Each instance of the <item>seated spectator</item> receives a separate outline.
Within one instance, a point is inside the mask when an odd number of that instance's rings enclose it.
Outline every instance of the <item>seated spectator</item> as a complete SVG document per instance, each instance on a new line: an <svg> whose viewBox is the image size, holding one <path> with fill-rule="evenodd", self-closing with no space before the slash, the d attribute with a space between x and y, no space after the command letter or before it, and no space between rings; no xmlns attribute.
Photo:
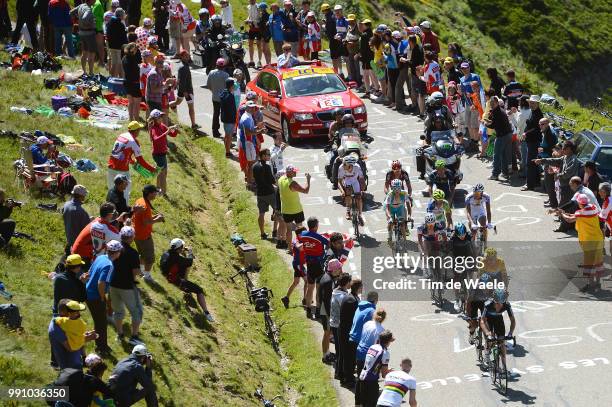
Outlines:
<svg viewBox="0 0 612 407"><path fill-rule="evenodd" d="M29 148L32 154L33 165L42 165L49 164L49 160L43 150L48 150L49 146L54 143L47 137L43 135L44 136L39 136L36 140L35 144L31 145Z"/></svg>
<svg viewBox="0 0 612 407"><path fill-rule="evenodd" d="M183 240L176 238L171 241L169 250L162 255L160 262L160 267L162 272L169 282L175 285L188 294L196 294L197 300L205 315L206 319L210 322L214 322L214 319L208 310L203 290L200 286L188 280L188 273L189 269L193 264L194 257L191 248L185 247Z"/></svg>
<svg viewBox="0 0 612 407"><path fill-rule="evenodd" d="M112 392L108 386L102 379L103 376L108 367L101 357L92 353L85 358L85 366L87 367L87 371L85 375L86 381L87 395L91 394L91 401L86 405L99 406L103 406L112 405Z"/></svg>
<svg viewBox="0 0 612 407"><path fill-rule="evenodd" d="M16 226L16 222L9 218L11 214L14 207L20 207L22 204L12 199L7 199L5 190L0 188L0 248L1 248L8 244L13 235Z"/></svg>
<svg viewBox="0 0 612 407"><path fill-rule="evenodd" d="M117 406L131 406L144 398L146 402L147 407L157 407L158 403L156 392L152 377L152 357L144 345L138 345L134 347L130 356L118 362L111 374L108 384L113 394Z"/></svg>

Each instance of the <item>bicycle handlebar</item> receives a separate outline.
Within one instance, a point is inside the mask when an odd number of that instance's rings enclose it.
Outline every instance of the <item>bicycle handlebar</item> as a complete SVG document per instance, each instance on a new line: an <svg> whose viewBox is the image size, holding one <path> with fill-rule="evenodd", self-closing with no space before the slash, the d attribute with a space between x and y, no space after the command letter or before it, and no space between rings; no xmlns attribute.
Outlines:
<svg viewBox="0 0 612 407"><path fill-rule="evenodd" d="M516 337L514 336L504 336L500 337L494 336L493 339L491 339L487 338L487 342L497 342L510 341L510 339L513 343L513 346L516 346Z"/></svg>

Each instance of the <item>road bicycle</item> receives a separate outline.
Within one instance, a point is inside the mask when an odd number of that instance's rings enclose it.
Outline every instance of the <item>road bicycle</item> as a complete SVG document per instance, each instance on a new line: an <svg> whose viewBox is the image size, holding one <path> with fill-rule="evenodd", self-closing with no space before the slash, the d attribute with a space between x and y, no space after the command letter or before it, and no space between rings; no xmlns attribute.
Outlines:
<svg viewBox="0 0 612 407"><path fill-rule="evenodd" d="M476 226L475 248L476 252L478 256L483 256L485 251L487 247L487 240L484 233L485 227L478 225L480 226ZM495 225L486 225L486 229L492 229L496 235L497 234L497 230Z"/></svg>
<svg viewBox="0 0 612 407"><path fill-rule="evenodd" d="M273 298L273 294L272 290L265 287L253 289L250 293L249 300L254 305L257 312L262 312L264 316L265 330L267 336L275 352L280 354L280 331L274 322L270 313L270 299Z"/></svg>
<svg viewBox="0 0 612 407"><path fill-rule="evenodd" d="M258 388L254 393L255 397L262 402L264 407L275 407L274 401L277 399L282 399L282 395L277 395L271 399L267 400L264 396L262 389Z"/></svg>
<svg viewBox="0 0 612 407"><path fill-rule="evenodd" d="M483 363L483 352L484 348L483 343L483 336L482 331L480 327L480 317L471 318L465 315L461 317L466 321L477 321L477 327L474 334L470 335L468 330L468 336L469 342L475 346L476 356L478 362L482 367Z"/></svg>
<svg viewBox="0 0 612 407"><path fill-rule="evenodd" d="M249 265L249 266L241 268L238 272L230 277L230 279L234 284L236 276L240 276L244 277L247 294L249 295L255 287L249 275L250 272L256 273L261 271L261 267L257 265Z"/></svg>
<svg viewBox="0 0 612 407"><path fill-rule="evenodd" d="M444 266L445 261L444 260L449 253L447 241L442 240L435 242L438 247L431 256L427 256L433 259L433 265L430 265L427 261L427 267L430 268L431 275L430 280L430 285L431 299L433 304L442 309L444 302L444 293L445 289L444 286L446 282L446 269Z"/></svg>
<svg viewBox="0 0 612 407"><path fill-rule="evenodd" d="M396 217L393 221L393 229L391 245L392 252L394 256L398 254L402 255L407 252L407 239L410 235L410 229L415 228L414 227L414 221L411 219L407 220L401 219L401 223ZM402 234L401 227L403 222L405 230L405 235ZM408 226L409 221L412 226L408 230Z"/></svg>
<svg viewBox="0 0 612 407"><path fill-rule="evenodd" d="M359 218L359 214L357 206L356 194L353 193L353 188L350 186L345 186L345 194L350 194L351 197L352 195L350 212L351 222L353 227L355 239L359 239L361 235L359 229L360 225Z"/></svg>
<svg viewBox="0 0 612 407"><path fill-rule="evenodd" d="M497 387L502 394L506 396L508 385L508 374L506 360L502 351L502 346L505 346L505 341L512 340L514 346L516 346L516 340L514 336L504 336L502 337L495 337L492 339L487 339L487 343L490 344L490 351L488 363L490 379L493 385Z"/></svg>

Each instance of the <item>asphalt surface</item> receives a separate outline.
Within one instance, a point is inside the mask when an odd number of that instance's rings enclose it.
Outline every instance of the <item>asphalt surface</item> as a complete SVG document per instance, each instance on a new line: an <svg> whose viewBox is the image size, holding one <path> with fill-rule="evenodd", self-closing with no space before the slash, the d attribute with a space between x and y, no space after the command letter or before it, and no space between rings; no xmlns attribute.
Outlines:
<svg viewBox="0 0 612 407"><path fill-rule="evenodd" d="M448 301L440 310L427 299L427 290L417 293L379 289L382 299L378 304L387 310L388 319L382 324L397 337L390 347L391 367L397 368L403 356L413 360L413 374L418 380L417 399L420 405L459 406L599 406L612 405L612 396L607 388L612 370L612 304L612 281L604 282L602 291L596 298L577 291L587 281L576 272L576 266L582 259L575 235L553 233L556 224L542 206L546 196L539 192L520 192L521 180L516 177L509 182L488 181L490 163L467 157L462 160L463 182L457 190L471 191L472 184L482 182L493 201L493 220L498 234L491 234L490 241L497 244L506 262L510 277L510 297L517 321L517 346L509 353L508 364L514 374L506 396L493 390L489 377L476 364L474 348L468 345L466 323L460 319ZM384 176L392 160L399 159L410 174L413 188L415 228L409 240L416 241L416 224L422 222L428 200L420 192L426 185L417 177L414 152L424 125L414 116L401 114L366 100L371 141L367 163L370 181L368 191L372 195L366 206L364 236L354 249L345 270L370 282L376 277L389 282L403 278L418 279L419 274L393 268L379 274L373 273L371 258L373 254L386 253L386 220L382 209ZM320 231L352 232L351 223L344 218L345 210L324 174L325 158L321 143L310 141L285 149L284 160L299 167L298 182L303 183L306 171L312 175L310 194L301 197L306 216L317 215L320 221ZM203 72L193 69L197 121L210 135L212 106L209 90L199 88L207 79ZM342 406L354 406L353 394L335 383ZM466 219L459 194L453 214L453 221ZM186 105L179 107L180 120L189 124ZM313 331L320 335L319 324L313 324ZM266 138L266 145L271 145L271 138ZM300 301L295 295L291 301ZM417 251L413 243L410 250Z"/></svg>

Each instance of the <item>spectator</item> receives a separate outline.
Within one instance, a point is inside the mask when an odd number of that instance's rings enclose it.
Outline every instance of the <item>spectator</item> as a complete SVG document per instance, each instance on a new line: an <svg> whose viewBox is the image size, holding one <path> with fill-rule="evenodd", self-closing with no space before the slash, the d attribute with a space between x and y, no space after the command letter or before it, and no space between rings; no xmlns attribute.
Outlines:
<svg viewBox="0 0 612 407"><path fill-rule="evenodd" d="M140 275L140 269L139 254L131 245L134 240L135 232L133 228L129 226L124 226L120 232L122 248L120 256L113 263L113 272L109 280L110 290L110 297L113 310L113 320L117 333L117 339L122 342L125 338L123 330L123 322L125 315L125 307L127 307L131 317L131 336L128 342L132 345L142 344L139 334L139 331L143 316L143 309L135 279Z"/></svg>
<svg viewBox="0 0 612 407"><path fill-rule="evenodd" d="M128 25L139 26L142 14L141 12L142 6L142 0L128 0L128 4L127 9L123 9L127 11L128 19Z"/></svg>
<svg viewBox="0 0 612 407"><path fill-rule="evenodd" d="M162 72L164 64L164 55L158 55L155 59L155 68L150 71L147 75L145 93L145 99L148 109L149 114L154 110L163 110L162 104L162 100L164 89L164 80Z"/></svg>
<svg viewBox="0 0 612 407"><path fill-rule="evenodd" d="M456 84L460 83L460 80L462 75L461 74L457 69L454 62L453 58L449 56L449 57L445 58L444 61L443 65L444 69L447 73L447 83L453 82Z"/></svg>
<svg viewBox="0 0 612 407"><path fill-rule="evenodd" d="M329 351L331 333L330 320L332 295L336 281L342 273L342 264L338 259L334 259L328 263L325 271L319 282L317 301L317 307L319 310L319 319L323 327L322 350L322 362L326 364L332 364L334 361L334 357Z"/></svg>
<svg viewBox="0 0 612 407"><path fill-rule="evenodd" d="M157 174L157 188L164 197L167 197L167 181L168 163L167 159L168 149L168 145L167 136L176 137L178 133L178 127L176 126L167 127L162 121L162 117L164 113L154 108L149 115L149 132L153 149L152 157L160 170Z"/></svg>
<svg viewBox="0 0 612 407"><path fill-rule="evenodd" d="M367 351L372 345L378 342L379 335L384 331L382 324L386 318L387 315L385 310L379 307L374 313L372 319L365 323L362 330L361 337L357 347L356 354L357 372L361 371L365 362Z"/></svg>
<svg viewBox="0 0 612 407"><path fill-rule="evenodd" d="M416 387L417 383L415 378L409 374L412 367L412 361L408 358L403 358L400 364L400 370L392 370L386 375L383 390L377 402L377 407L396 407L401 406L403 398L407 392L409 393L408 400L410 407L417 407L416 394Z"/></svg>
<svg viewBox="0 0 612 407"><path fill-rule="evenodd" d="M417 42L417 37L411 34L408 38L410 50L410 63L411 90L410 95L413 107L418 107L421 117L424 117L425 111L425 104L426 86L424 82L419 79L419 73L417 68L421 67L424 62L424 54L422 48Z"/></svg>
<svg viewBox="0 0 612 407"><path fill-rule="evenodd" d="M54 315L59 314L58 304L62 298L67 298L79 302L85 302L87 298L85 283L88 279L89 273L82 273L82 268L85 264L79 254L72 254L67 257L62 271L56 274L53 280L53 305L52 310Z"/></svg>
<svg viewBox="0 0 612 407"><path fill-rule="evenodd" d="M520 142L521 168L521 178L527 178L528 158L527 160L528 146L524 135L527 121L531 115L531 111L528 100L530 98L527 96L521 96L518 102L519 104L519 108L516 127Z"/></svg>
<svg viewBox="0 0 612 407"><path fill-rule="evenodd" d="M302 233L298 238L299 243L302 245L305 255L307 275L306 307L307 317L312 318L318 316L318 310L313 305L313 296L316 284L317 288L321 277L325 274L324 265L325 256L329 243L329 239L318 233L319 220L315 217L309 217L307 222L308 230ZM290 220L285 219L288 223Z"/></svg>
<svg viewBox="0 0 612 407"><path fill-rule="evenodd" d="M405 102L406 96L404 92L404 86L409 84L409 61L408 57L409 47L408 39L403 39L402 34L398 32L399 35L396 49L398 66L398 76L394 90L395 96L396 110L399 112L407 112L407 106Z"/></svg>
<svg viewBox="0 0 612 407"><path fill-rule="evenodd" d="M168 52L170 46L169 41L169 32L167 27L169 19L169 5L170 5L168 0L153 0L152 3L154 19L154 29L157 36L160 49L164 53Z"/></svg>
<svg viewBox="0 0 612 407"><path fill-rule="evenodd" d="M304 187L297 183L294 179L297 173L297 168L292 165L288 165L285 169L285 174L278 179L277 184L279 189L281 204L281 213L286 226L286 234L285 243L289 246L291 241L291 232L292 228L301 225L304 220L304 215L302 205L300 201L299 193L308 194L310 187L310 181L311 177L309 173L305 173L306 179L306 186ZM291 248L289 247L289 252L291 255Z"/></svg>
<svg viewBox="0 0 612 407"><path fill-rule="evenodd" d="M252 168L256 160L257 140L257 131L254 118L254 114L257 112L258 106L252 101L248 101L245 105L246 109L239 119L239 130L238 135L239 149L243 151L243 154L246 160L245 174L246 178L247 188L252 190L255 187Z"/></svg>
<svg viewBox="0 0 612 407"><path fill-rule="evenodd" d="M506 85L504 81L499 76L497 69L493 67L489 67L486 71L488 77L490 81L490 86L495 92L495 96L502 98L502 90Z"/></svg>
<svg viewBox="0 0 612 407"><path fill-rule="evenodd" d="M100 216L87 225L78 235L70 251L74 254L79 254L83 259L89 265L98 254L104 251L106 243L112 240L119 240L119 230L113 226L115 220L123 223L127 215L123 215L115 219L116 209L112 203L106 202L100 206Z"/></svg>
<svg viewBox="0 0 612 407"><path fill-rule="evenodd" d="M226 26L233 26L233 14L232 7L228 0L220 0L221 11L220 14L222 18L222 24ZM214 11L214 7L213 5L213 9Z"/></svg>
<svg viewBox="0 0 612 407"><path fill-rule="evenodd" d="M260 2L257 6L259 14L259 21L258 26L261 37L261 41L262 52L266 62L266 64L271 64L272 62L271 56L270 41L272 37L268 24L270 15L267 11L267 4L264 2Z"/></svg>
<svg viewBox="0 0 612 407"><path fill-rule="evenodd" d="M273 222L273 228L272 235L273 239L276 239L276 249L288 249L288 245L284 238L286 235L286 225L283 219L281 211L281 206L280 191L278 185L278 181L281 176L285 175L284 169L281 169L276 172L275 177L277 187L275 190L276 208L273 212L272 218Z"/></svg>
<svg viewBox="0 0 612 407"><path fill-rule="evenodd" d="M431 23L426 20L419 24L419 26L423 32L421 40L422 40L422 44L431 44L431 50L437 54L435 55L440 55L440 47L437 34L434 33L431 28Z"/></svg>
<svg viewBox="0 0 612 407"><path fill-rule="evenodd" d="M261 41L261 33L259 29L259 23L260 17L257 6L256 0L249 0L249 4L247 6L247 18L245 22L248 26L248 49L250 60L249 66L255 67L254 52L255 44L257 48L258 60L257 68L261 67L262 52Z"/></svg>
<svg viewBox="0 0 612 407"><path fill-rule="evenodd" d="M362 82L358 62L355 57L359 51L360 32L356 20L355 14L349 14L346 19L348 23L347 33L343 43L347 51L346 62L348 77L350 80L356 82L357 86L361 88Z"/></svg>
<svg viewBox="0 0 612 407"><path fill-rule="evenodd" d="M120 134L115 141L111 154L108 161L107 180L108 189L111 189L114 185L114 180L116 175L121 174L125 175L128 180L128 185L124 192L126 202L129 202L131 186L129 167L134 156L138 164L151 172L156 172L156 169L146 162L142 156L141 149L137 137L144 125L136 121L133 121L128 124L128 132Z"/></svg>
<svg viewBox="0 0 612 407"><path fill-rule="evenodd" d="M145 185L142 192L143 196L136 201L135 205L145 208L133 214L132 220L135 231L135 243L139 253L141 261L141 269L143 269L144 279L153 284L154 280L150 273L155 259L154 242L152 236L153 228L153 224L166 221L162 213L153 215L153 210L152 201L155 200L159 191L154 185Z"/></svg>
<svg viewBox="0 0 612 407"><path fill-rule="evenodd" d="M187 105L192 129L197 130L200 126L196 123L195 118L194 97L194 93L191 73L189 64L191 59L189 53L185 51L181 51L179 55L182 64L177 73L178 81L178 96L175 102L171 103L170 106L174 108L180 104L185 100Z"/></svg>
<svg viewBox="0 0 612 407"><path fill-rule="evenodd" d="M106 245L106 254L100 254L92 264L89 273L89 278L86 285L87 295L87 304L91 313L95 329L98 336L96 340L96 351L103 354L112 352L107 343L107 306L109 306L107 299L107 295L109 288L108 283L112 277L113 269L113 262L121 255L122 247L121 243L116 240L111 240Z"/></svg>
<svg viewBox="0 0 612 407"><path fill-rule="evenodd" d="M549 158L553 157L553 153L558 141L556 133L550 125L548 118L542 118L539 122L540 130L542 134L542 141L538 150L539 152L539 158ZM546 165L544 168L544 188L549 198L544 204L554 208L558 207L557 192L556 194L554 171L552 167Z"/></svg>
<svg viewBox="0 0 612 407"><path fill-rule="evenodd" d="M272 14L269 16L267 25L270 31L275 52L277 57L278 57L283 53L282 49L283 41L283 31L282 24L283 16L280 11L278 4L272 2L271 7Z"/></svg>
<svg viewBox="0 0 612 407"><path fill-rule="evenodd" d="M173 1L170 5L169 10L169 31L170 45L169 54L175 53L172 58L176 59L180 57L179 53L180 53L182 29L181 19L180 14L176 7L176 2Z"/></svg>
<svg viewBox="0 0 612 407"><path fill-rule="evenodd" d="M43 135L36 138L36 142L30 146L30 150L32 155L33 163L35 165L44 165L49 164L49 161L43 150L48 150L53 143L48 137Z"/></svg>
<svg viewBox="0 0 612 407"><path fill-rule="evenodd" d="M124 174L117 174L114 179L114 184L113 188L108 190L106 198L106 201L114 204L117 212L121 214L125 213L130 218L132 214L132 209L127 203L125 199L124 192L127 187L129 183L127 176Z"/></svg>
<svg viewBox="0 0 612 407"><path fill-rule="evenodd" d="M183 4L180 0L176 0L176 9L180 19L181 25L181 33L180 44L183 50L187 51L187 53L190 53L190 44L192 36L195 31L196 23L195 19L192 16L187 6ZM180 50L177 44L177 50L180 56Z"/></svg>
<svg viewBox="0 0 612 407"><path fill-rule="evenodd" d="M160 267L162 272L168 281L176 286L187 295L195 294L199 305L204 313L206 319L210 322L214 322L214 318L209 312L203 290L200 286L194 283L188 279L188 274L193 264L194 257L191 248L186 247L183 240L176 238L171 240L169 250L163 254L160 260Z"/></svg>
<svg viewBox="0 0 612 407"><path fill-rule="evenodd" d="M70 17L70 7L66 0L50 0L48 8L49 20L53 27L55 48L54 46L55 55L59 56L63 55L62 46L62 37L65 41L69 59L75 58L74 46L72 38L72 21Z"/></svg>
<svg viewBox="0 0 612 407"><path fill-rule="evenodd" d="M108 384L113 394L116 404L121 407L126 406L132 406L144 398L146 402L147 407L158 407L158 402L155 387L153 383L152 372L152 356L148 353L147 348L143 345L136 345L133 349L131 355L117 363L110 376Z"/></svg>
<svg viewBox="0 0 612 407"><path fill-rule="evenodd" d="M369 291L365 300L363 300L358 303L357 310L354 317L349 337L349 352L355 355L352 362L356 363L357 347L360 342L364 324L372 319L378 300L378 293L374 291Z"/></svg>
<svg viewBox="0 0 612 407"><path fill-rule="evenodd" d="M66 334L56 322L55 315L50 322L48 330L48 335L51 347L52 357L56 362L57 368L62 369L70 368L77 369L82 369L83 364L84 352L83 345L79 348L75 349L71 347ZM80 316L80 311L85 309L84 304L67 298L63 298L58 303L58 313L60 318L65 318L78 319ZM83 343L96 339L96 331L87 331L83 336Z"/></svg>
<svg viewBox="0 0 612 407"><path fill-rule="evenodd" d="M293 242L292 265L294 272L293 280L287 291L285 297L280 298L286 310L289 306L289 298L295 288L299 285L300 279L303 280L304 285L303 292L302 306L306 306L306 295L307 285L305 263L306 265L305 254L302 244L297 240L302 233L307 229L303 227L298 227L295 231L295 238ZM284 248L277 243L276 248Z"/></svg>
<svg viewBox="0 0 612 407"><path fill-rule="evenodd" d="M484 118L484 122L487 127L495 130L496 134L494 150L492 175L488 178L491 180L498 180L500 174L507 179L509 178L509 169L511 153L513 130L507 115L498 97L493 96L491 100L491 110L488 117Z"/></svg>
<svg viewBox="0 0 612 407"><path fill-rule="evenodd" d="M506 104L508 109L515 107L519 107L519 100L521 100L523 96L524 91L523 86L520 82L516 81L515 73L512 69L505 72L507 81L503 89L503 97L507 102Z"/></svg>
<svg viewBox="0 0 612 407"><path fill-rule="evenodd" d="M226 89L226 80L231 76L224 70L225 64L225 60L222 58L218 58L216 62L216 69L211 71L207 78L207 87L211 92L213 107L212 130L213 137L217 138L221 138L221 135L219 131L220 126L219 121L221 101L220 100L220 95L223 90Z"/></svg>
<svg viewBox="0 0 612 407"><path fill-rule="evenodd" d="M11 214L14 207L21 207L20 203L12 199L6 199L6 193L4 189L0 189L0 249L6 246L12 237L16 226L16 222L12 219L10 219Z"/></svg>
<svg viewBox="0 0 612 407"><path fill-rule="evenodd" d="M602 201L602 209L600 213L600 222L603 222L604 224L602 228L605 236L609 237L612 231L612 216L611 212L612 206L612 188L609 182L603 182L599 184L598 199ZM612 255L612 238L610 241L610 251Z"/></svg>
<svg viewBox="0 0 612 407"><path fill-rule="evenodd" d="M284 43L282 46L283 53L278 57L277 64L278 69L286 68L290 68L299 64L299 60L292 54L292 45L288 43Z"/></svg>
<svg viewBox="0 0 612 407"><path fill-rule="evenodd" d="M291 0L284 0L284 9L281 13L282 18L283 40L285 43L289 43L291 47L291 55L297 56L299 52L299 36L297 24L296 19L297 13L294 8Z"/></svg>
<svg viewBox="0 0 612 407"><path fill-rule="evenodd" d="M389 330L385 330L380 335L378 343L373 345L368 349L366 359L362 370L359 371L359 380L357 383L355 394L355 404L365 407L376 407L379 394L379 388L378 381L381 375L384 379L390 370L388 366L390 358L388 348L395 339Z"/></svg>
<svg viewBox="0 0 612 407"><path fill-rule="evenodd" d="M124 49L124 55L122 59L122 71L124 75L124 87L127 95L128 103L128 110L129 120L136 123L138 119L139 121L140 103L142 95L140 88L140 70L139 66L142 61L141 59L141 55L137 46L134 42L130 42Z"/></svg>
<svg viewBox="0 0 612 407"><path fill-rule="evenodd" d="M106 27L106 36L108 41L109 53L109 66L110 64L109 74L114 77L124 78L124 72L121 58L123 47L128 43L126 29L125 25L123 21L125 18L125 10L118 8Z"/></svg>
<svg viewBox="0 0 612 407"><path fill-rule="evenodd" d="M579 172L579 174L582 174L582 184L586 186L590 191L594 193L600 206L603 204L603 200L598 194L600 184L603 182L602 176L597 172L597 164L593 161L589 160L584 163L583 168Z"/></svg>
<svg viewBox="0 0 612 407"><path fill-rule="evenodd" d="M17 15L15 28L12 35L11 43L18 44L23 26L25 23L30 36L32 48L37 49L39 46L37 36L36 22L38 16L35 10L35 0L16 0L16 9Z"/></svg>
<svg viewBox="0 0 612 407"><path fill-rule="evenodd" d="M217 3L212 1L214 0L201 0L200 3L200 7L208 10L209 14L212 15L216 14L215 3ZM222 6L223 5L223 0L219 2ZM232 22L228 23L231 24L231 23Z"/></svg>
<svg viewBox="0 0 612 407"><path fill-rule="evenodd" d="M87 189L81 185L76 185L72 190L72 198L64 204L62 211L67 244L66 249L67 256L70 252L70 249L81 231L90 223L91 219L88 213L82 206L88 193Z"/></svg>
<svg viewBox="0 0 612 407"><path fill-rule="evenodd" d="M338 343L343 362L340 366L340 377L341 385L348 388L355 387L355 375L354 377L355 368L356 348L350 342L350 333L354 317L358 307L363 286L362 282L359 278L352 280L350 288L350 293L344 298L340 304L340 320L338 328Z"/></svg>
<svg viewBox="0 0 612 407"><path fill-rule="evenodd" d="M370 19L365 19L360 22L359 27L360 33L361 31L359 42L359 52L356 56L361 62L361 68L365 90L364 98L369 98L371 94L380 87L378 80L372 69L371 65L374 55L369 44L373 36L372 23Z"/></svg>
<svg viewBox="0 0 612 407"><path fill-rule="evenodd" d="M78 19L78 31L81 43L81 50L82 54L81 59L81 67L86 74L93 76L94 74L94 65L97 48L96 35L96 21L91 7L94 3L94 0L85 0L84 2L70 11L70 17Z"/></svg>
<svg viewBox="0 0 612 407"><path fill-rule="evenodd" d="M282 134L280 132L275 135L274 140L274 144L271 150L271 157L272 169L275 176L279 170L284 170L283 159L283 153L288 144L284 143Z"/></svg>
<svg viewBox="0 0 612 407"><path fill-rule="evenodd" d="M258 222L260 231L261 239L266 240L268 237L264 229L265 220L264 217L269 209L276 210L275 193L276 180L273 175L271 166L266 162L270 160L270 150L266 149L262 149L259 153L259 161L253 165L253 175L256 186L257 204L259 211Z"/></svg>
<svg viewBox="0 0 612 407"><path fill-rule="evenodd" d="M147 49L140 49L139 47L141 58L142 56L142 62L139 66L139 75L141 95L143 97L147 96L146 95L147 77L150 72L155 69L154 60L154 56L151 50ZM129 32L128 35L129 38Z"/></svg>
<svg viewBox="0 0 612 407"><path fill-rule="evenodd" d="M478 74L471 73L470 63L466 62L461 62L460 69L463 75L460 79L460 93L466 97L466 103L465 120L472 142L477 144L480 139L479 129L480 117L478 106L473 103L480 101L482 105L481 110L484 103L483 85ZM478 91L471 86L474 81L478 83Z"/></svg>
<svg viewBox="0 0 612 407"><path fill-rule="evenodd" d="M329 323L334 341L336 353L335 358L335 371L334 378L337 380L344 380L341 375L343 363L343 355L339 337L340 315L342 301L349 295L350 295L348 291L350 289L352 277L349 273L344 272L337 278L337 284L332 293L331 300L329 320Z"/></svg>
<svg viewBox="0 0 612 407"><path fill-rule="evenodd" d="M223 124L224 132L224 142L226 158L233 158L231 151L232 138L236 130L236 125L237 109L234 95L235 81L231 78L228 77L225 81L226 87L220 94L220 119Z"/></svg>
<svg viewBox="0 0 612 407"><path fill-rule="evenodd" d="M538 148L540 146L542 139L542 135L539 126L539 121L544 117L539 107L540 97L532 94L528 101L531 112L530 118L526 121L525 130L523 134L523 138L527 144L527 161L528 165L527 170L527 177L526 184L522 189L522 191L533 190L540 185L539 169L536 165L535 159L537 158Z"/></svg>
<svg viewBox="0 0 612 407"><path fill-rule="evenodd" d="M95 26L95 37L97 49L98 61L99 66L102 67L104 66L105 54L105 42L103 29L104 23L104 14L106 10L106 1L104 6L100 0L95 0L92 8L92 12L94 16Z"/></svg>

